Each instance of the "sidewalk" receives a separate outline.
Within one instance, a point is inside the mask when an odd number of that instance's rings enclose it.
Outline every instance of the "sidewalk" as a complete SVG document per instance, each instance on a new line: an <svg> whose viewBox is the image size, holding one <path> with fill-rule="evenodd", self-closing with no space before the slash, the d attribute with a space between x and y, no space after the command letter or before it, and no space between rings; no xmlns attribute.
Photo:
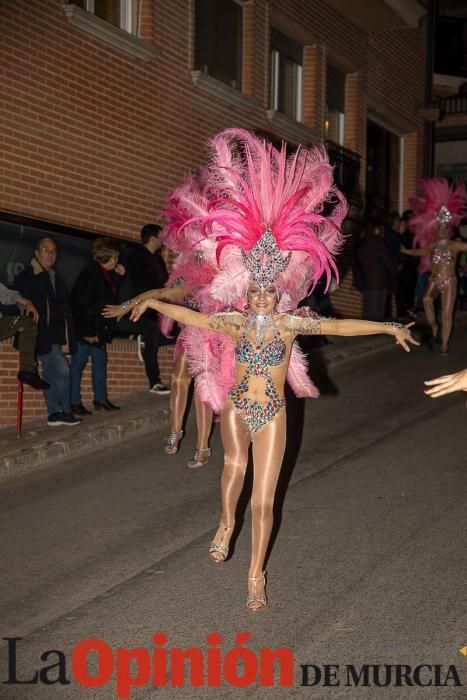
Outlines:
<svg viewBox="0 0 467 700"><path fill-rule="evenodd" d="M33 471L81 454L113 444L119 441L148 433L152 431L167 430L169 423L169 397L159 397L146 391L139 391L115 400L123 408L119 411L103 411L86 416L81 425L73 427L60 426L48 427L44 418L27 421L23 426L23 435L18 439L14 426L0 430L0 481ZM373 354L393 349L394 343L391 337L378 335L352 338L333 337L332 343L310 353L310 360L313 365L324 364L327 369L334 369L353 361L360 361ZM457 314L457 326L467 326L467 314Z"/></svg>

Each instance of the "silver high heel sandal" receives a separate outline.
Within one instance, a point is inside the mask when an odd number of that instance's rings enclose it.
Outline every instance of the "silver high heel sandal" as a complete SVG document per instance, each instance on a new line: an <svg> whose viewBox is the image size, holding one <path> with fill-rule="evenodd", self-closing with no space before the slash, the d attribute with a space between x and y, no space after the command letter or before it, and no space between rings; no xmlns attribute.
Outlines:
<svg viewBox="0 0 467 700"><path fill-rule="evenodd" d="M223 527L223 531L220 543L211 542L209 548L209 553L212 559L216 563L220 563L225 561L228 555L229 551L229 547L222 544L223 541L227 533L232 531L232 528ZM221 556L213 556L216 554ZM223 522L221 521L221 522L223 526Z"/></svg>
<svg viewBox="0 0 467 700"><path fill-rule="evenodd" d="M208 461L211 455L211 448L198 448L195 452L193 459L188 462L186 466L189 468L196 468L204 466ZM202 457L205 456L205 458Z"/></svg>
<svg viewBox="0 0 467 700"><path fill-rule="evenodd" d="M248 577L248 580L254 582L254 591L253 595L248 595L247 600L247 607L249 610L256 611L263 609L267 607L267 600L266 593L259 595L257 593L256 586L258 581L262 581L264 588L266 584L265 575L266 571L259 577Z"/></svg>
<svg viewBox="0 0 467 700"><path fill-rule="evenodd" d="M177 453L179 448L179 443L183 436L183 430L177 432L173 432L166 438L165 443L164 451L168 454L172 455Z"/></svg>

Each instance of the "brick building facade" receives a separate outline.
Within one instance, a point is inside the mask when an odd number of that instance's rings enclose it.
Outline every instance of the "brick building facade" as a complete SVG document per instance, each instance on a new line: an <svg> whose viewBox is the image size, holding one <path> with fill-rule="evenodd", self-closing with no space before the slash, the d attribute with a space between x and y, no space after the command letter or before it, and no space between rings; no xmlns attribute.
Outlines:
<svg viewBox="0 0 467 700"><path fill-rule="evenodd" d="M422 173L424 125L418 112L424 100L426 21L421 3L410 0L401 15L400 2L378 0L358 9L358 16L348 16L349 3L336 0L173 0L76 1L52 0L0 0L2 86L0 140L0 221L10 213L87 232L136 239L142 225L157 218L167 191L179 182L186 171L205 162L207 139L225 127L246 127L277 140L309 144L330 140L339 173L353 175L346 190L352 205L347 231L357 228L368 188L367 169L369 121L388 136L390 166L375 197L383 192L387 206L402 211L415 190L416 178ZM203 56L208 51L199 35L208 29L196 22L196 12L218 12L225 7L239 23L236 79L219 77ZM133 340L114 340L109 355L109 384L112 396L147 386L143 368L137 359ZM15 415L17 358L9 342L0 343L0 425L13 422ZM338 314L359 315L360 297L352 288L350 272L346 272L333 299ZM45 413L42 397L26 391L25 417ZM161 350L164 379L170 376L170 350ZM89 375L85 375L84 400L90 397ZM120 5L120 18L111 17L109 7ZM233 52L230 35L220 38ZM275 56L277 72L273 73L272 52ZM333 98L331 88L340 85Z"/></svg>

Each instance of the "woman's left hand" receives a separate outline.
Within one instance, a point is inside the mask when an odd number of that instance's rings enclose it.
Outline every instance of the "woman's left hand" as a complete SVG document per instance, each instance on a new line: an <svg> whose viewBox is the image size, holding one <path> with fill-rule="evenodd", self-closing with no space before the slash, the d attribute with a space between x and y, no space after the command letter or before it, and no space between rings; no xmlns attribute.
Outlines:
<svg viewBox="0 0 467 700"><path fill-rule="evenodd" d="M467 368L456 373L442 376L423 382L427 385L432 387L423 392L433 398L436 398L459 390L467 392Z"/></svg>
<svg viewBox="0 0 467 700"><path fill-rule="evenodd" d="M135 306L132 310L130 315L130 319L134 322L138 321L145 311L149 308L154 308L155 301L153 300L151 304L148 302L151 300L143 300L145 301L136 302Z"/></svg>
<svg viewBox="0 0 467 700"><path fill-rule="evenodd" d="M405 351L410 352L409 342L410 343L418 347L421 344L411 335L410 327L414 325L414 322L411 322L399 328L395 327L394 336L397 344L401 346Z"/></svg>
<svg viewBox="0 0 467 700"><path fill-rule="evenodd" d="M122 276L126 274L126 269L124 265L120 263L118 263L115 268L115 272L120 275Z"/></svg>

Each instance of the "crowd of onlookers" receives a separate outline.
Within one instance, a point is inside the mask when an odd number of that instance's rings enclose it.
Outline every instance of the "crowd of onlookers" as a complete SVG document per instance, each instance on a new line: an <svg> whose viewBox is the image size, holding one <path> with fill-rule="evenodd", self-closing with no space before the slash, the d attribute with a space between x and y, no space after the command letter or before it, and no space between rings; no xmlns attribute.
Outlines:
<svg viewBox="0 0 467 700"><path fill-rule="evenodd" d="M119 410L117 406L109 400L107 388L107 348L115 333L116 320L103 317L102 310L106 305L119 303L119 292L124 277L128 274L135 294L164 286L168 277L166 266L160 252L162 246L159 239L160 227L155 224L147 224L141 231L141 245L137 247L129 259L128 270L119 262L121 247L117 239L104 237L96 239L91 246L91 259L80 273L70 293L55 267L59 253L57 244L50 236L38 240L31 262L17 276L11 289L0 283L0 305L22 305L27 315L13 314L0 316L0 340L14 336L20 359L18 379L34 388L43 390L47 409L49 425L79 425L82 416L91 413L81 400L81 380L85 366L90 358L92 365L93 410ZM162 338L156 312L146 311L138 329L141 350L151 393L166 394L170 391L161 381L157 356L158 347L165 342ZM42 364L42 380L37 373L37 359Z"/></svg>
<svg viewBox="0 0 467 700"><path fill-rule="evenodd" d="M413 249L413 235L407 224L412 212L407 210L403 215L391 214L386 218L370 218L361 239L355 243L353 261L354 286L362 293L362 317L367 320L381 321L393 318L393 299L395 303L395 314L398 321L408 321L423 309L423 297L430 273L426 271L426 267L420 265L420 259L403 254L402 249ZM463 253L459 257L458 276L458 304L463 310L467 306L467 254ZM463 231L467 237L467 230L460 227L459 236Z"/></svg>

